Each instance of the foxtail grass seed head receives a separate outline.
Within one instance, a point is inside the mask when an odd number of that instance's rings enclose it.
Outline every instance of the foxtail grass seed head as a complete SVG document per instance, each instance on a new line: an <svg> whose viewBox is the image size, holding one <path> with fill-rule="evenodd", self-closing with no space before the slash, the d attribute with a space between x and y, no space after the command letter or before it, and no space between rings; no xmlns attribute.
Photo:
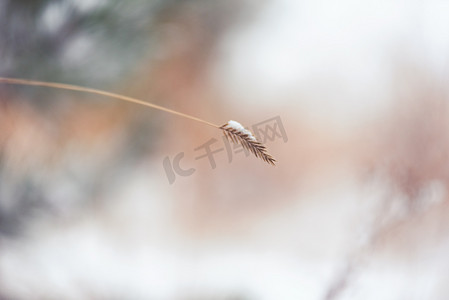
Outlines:
<svg viewBox="0 0 449 300"><path fill-rule="evenodd" d="M241 144L243 148L247 149L251 152L257 157L270 164L274 166L276 161L267 151L266 147L258 141L250 131L246 129L239 123L235 121L231 120L225 124L220 127L227 139L237 144Z"/></svg>

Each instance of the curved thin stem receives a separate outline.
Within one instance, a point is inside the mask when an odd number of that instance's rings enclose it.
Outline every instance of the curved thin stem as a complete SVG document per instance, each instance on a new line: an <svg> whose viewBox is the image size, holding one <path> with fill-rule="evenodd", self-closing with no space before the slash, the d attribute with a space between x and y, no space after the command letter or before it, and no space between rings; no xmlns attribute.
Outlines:
<svg viewBox="0 0 449 300"><path fill-rule="evenodd" d="M180 116L186 118L197 121L210 126L220 129L220 126L190 115L186 114L173 110L151 103L147 102L134 98L101 90L68 84L57 83L53 82L46 82L30 80L18 78L14 78L0 77L0 83L13 84L18 85L37 86L76 91L90 93L109 97L142 105L163 111Z"/></svg>

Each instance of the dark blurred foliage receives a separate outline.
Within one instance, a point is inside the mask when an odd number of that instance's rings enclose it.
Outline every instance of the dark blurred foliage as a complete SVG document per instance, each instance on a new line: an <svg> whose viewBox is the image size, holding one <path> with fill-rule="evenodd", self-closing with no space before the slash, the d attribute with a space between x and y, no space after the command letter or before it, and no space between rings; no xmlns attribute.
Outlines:
<svg viewBox="0 0 449 300"><path fill-rule="evenodd" d="M131 62L136 60L146 47L144 35L148 33L157 11L169 5L166 1L134 1L125 3L121 1L109 1L105 4L88 10L80 10L74 5L76 1L47 0L37 1L18 1L13 0L2 2L0 22L1 22L1 49L2 61L8 62L2 64L0 72L6 76L36 78L43 80L67 80L86 83L94 79L105 78L96 73L86 77L87 74L104 69L110 69L109 65L113 64L120 71L114 75L119 76L132 66ZM83 59L79 65L69 65L63 61L62 54L74 39L81 36L87 36L92 45L83 55ZM46 14L53 14L47 18L53 19L45 25ZM52 20L57 18L56 23ZM109 76L105 77L110 80Z"/></svg>
<svg viewBox="0 0 449 300"><path fill-rule="evenodd" d="M217 37L217 33L236 11L230 11L232 4L221 4L216 1L144 0L123 1L117 0L99 1L99 4L89 9L82 9L81 4L76 5L77 1L51 0L30 1L26 0L6 0L0 3L0 53L2 61L0 72L2 76L31 78L50 81L65 81L80 84L89 84L95 86L101 83L113 84L142 62L143 58L150 57L155 54L162 38L168 33L163 25L184 16L192 17L198 22L203 33L212 37ZM82 57L75 64L65 61L64 53L79 45L74 44L81 38L87 40L89 46L80 49L83 53L76 54ZM186 35L193 28L185 28Z"/></svg>

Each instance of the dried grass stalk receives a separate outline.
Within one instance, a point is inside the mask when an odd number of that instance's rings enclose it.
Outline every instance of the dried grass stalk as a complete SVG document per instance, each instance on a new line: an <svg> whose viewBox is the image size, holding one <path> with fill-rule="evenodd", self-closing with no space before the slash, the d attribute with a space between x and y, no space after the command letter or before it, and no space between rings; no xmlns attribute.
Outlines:
<svg viewBox="0 0 449 300"><path fill-rule="evenodd" d="M220 126L196 117L173 110L148 102L122 95L96 89L61 83L37 81L18 78L14 78L0 77L0 83L20 85L35 86L46 87L90 93L109 97L150 107L196 121L222 130L227 138L233 142L241 145L250 151L257 157L272 165L275 165L275 159L267 153L266 147L255 139L251 132L245 129L238 122L230 121L224 125Z"/></svg>

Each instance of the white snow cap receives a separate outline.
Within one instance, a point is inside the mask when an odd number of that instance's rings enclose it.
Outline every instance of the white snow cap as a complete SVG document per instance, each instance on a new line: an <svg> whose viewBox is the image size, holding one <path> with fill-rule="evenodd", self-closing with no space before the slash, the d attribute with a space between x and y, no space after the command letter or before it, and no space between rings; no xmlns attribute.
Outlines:
<svg viewBox="0 0 449 300"><path fill-rule="evenodd" d="M251 132L243 127L240 123L236 121L231 120L229 121L228 122L228 126L244 134L247 134L250 139L254 141L258 141L256 139Z"/></svg>

